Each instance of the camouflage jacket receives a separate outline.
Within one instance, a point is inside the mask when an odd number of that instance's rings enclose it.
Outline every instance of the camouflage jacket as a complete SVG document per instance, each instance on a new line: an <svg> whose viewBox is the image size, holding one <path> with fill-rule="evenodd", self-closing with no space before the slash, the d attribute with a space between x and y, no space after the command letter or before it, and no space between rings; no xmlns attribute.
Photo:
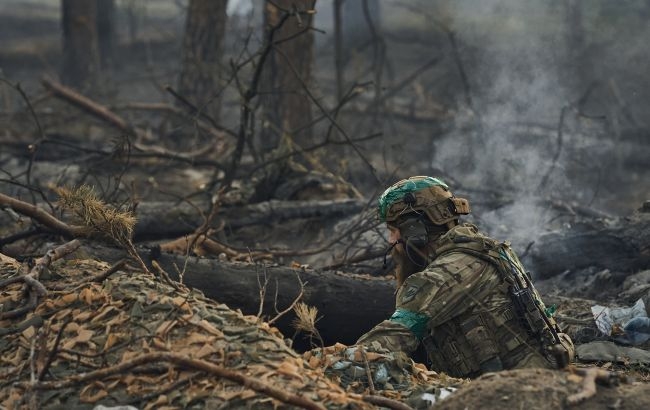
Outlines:
<svg viewBox="0 0 650 410"><path fill-rule="evenodd" d="M389 319L379 324L359 339L357 343L367 345L376 342L393 351L402 351L410 355L423 341L434 371L443 371L455 377L473 377L490 370L496 370L521 367L551 367L552 363L537 338L532 337L513 313L513 303L496 264L485 258L466 252L459 243L471 241L477 243L496 244L497 242L481 234L474 225L464 224L453 228L438 239L436 246L438 256L422 271L409 276L398 290L396 298L396 310ZM496 368L492 365L494 361L498 362Z"/></svg>

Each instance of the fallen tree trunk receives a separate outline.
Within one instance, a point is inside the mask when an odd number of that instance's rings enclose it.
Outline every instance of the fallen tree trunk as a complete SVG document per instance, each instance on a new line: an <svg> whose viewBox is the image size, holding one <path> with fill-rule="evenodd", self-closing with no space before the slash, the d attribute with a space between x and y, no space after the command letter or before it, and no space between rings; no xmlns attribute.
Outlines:
<svg viewBox="0 0 650 410"><path fill-rule="evenodd" d="M628 218L619 218L614 224L608 223L577 224L562 232L551 232L540 237L531 248L528 263L537 277L544 279L554 276L566 271L573 271L594 266L621 274L650 268L650 212L640 212Z"/></svg>
<svg viewBox="0 0 650 410"><path fill-rule="evenodd" d="M272 200L249 205L225 207L221 208L214 225L219 226L222 220L225 228L236 229L252 225L276 223L287 220L314 218L340 218L359 213L366 205L365 201L354 199L343 199L345 200L293 201ZM135 239L139 241L153 239L173 238L191 233L205 222L200 212L207 212L210 207L208 201L184 202L180 203L156 201L138 203L137 212L137 221L134 232ZM20 213L34 218L54 230L70 236L78 235L81 228L65 225L45 211L45 206L40 205L36 206L0 193L0 205L7 205Z"/></svg>
<svg viewBox="0 0 650 410"><path fill-rule="evenodd" d="M280 311L291 305L301 291L301 280L304 285L303 302L318 308L320 320L315 324L323 338L326 345L338 342L346 344L354 343L358 337L378 323L390 316L394 309L394 281L381 278L331 272L323 273L307 269L226 262L211 259L187 258L175 255L161 255L156 257L157 262L174 278L179 278L177 267L184 270L183 283L191 287L199 289L207 296L227 305L234 309L239 309L245 314L257 314L260 310L260 291L266 284L262 315L271 320L277 313L276 309ZM292 312L275 323L285 335L290 336L295 333L291 325L294 316Z"/></svg>
<svg viewBox="0 0 650 410"><path fill-rule="evenodd" d="M242 206L222 207L216 219L215 225L219 225L219 220L223 221L228 229L236 229L251 225L277 223L284 220L314 218L338 218L359 213L367 205L364 201L352 199L344 200L296 201L284 201L274 200ZM174 204L169 202L142 202L137 209L137 223L135 229L135 236L137 240L165 237L169 238L184 235L190 233L204 222L198 210L206 212L209 208L207 202L191 205L187 203Z"/></svg>

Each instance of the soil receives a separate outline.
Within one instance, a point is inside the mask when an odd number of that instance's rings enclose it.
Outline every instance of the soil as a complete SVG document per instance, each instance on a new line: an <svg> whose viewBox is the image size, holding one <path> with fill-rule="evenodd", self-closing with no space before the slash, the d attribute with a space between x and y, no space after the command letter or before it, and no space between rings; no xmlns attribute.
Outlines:
<svg viewBox="0 0 650 410"><path fill-rule="evenodd" d="M596 395L575 405L567 405L567 396L577 393L581 388L579 379L569 373L538 369L521 369L483 375L438 404L434 408L438 410L469 410L478 409L487 410L518 409L535 410L558 409L609 410L613 409L626 410L637 410L650 408L650 383L639 381L633 381L613 387L598 386Z"/></svg>

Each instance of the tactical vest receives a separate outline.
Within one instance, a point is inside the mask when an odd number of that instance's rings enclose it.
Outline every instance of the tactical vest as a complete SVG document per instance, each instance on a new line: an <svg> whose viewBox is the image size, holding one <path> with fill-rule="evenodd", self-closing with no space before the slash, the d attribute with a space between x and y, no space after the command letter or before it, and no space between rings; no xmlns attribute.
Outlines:
<svg viewBox="0 0 650 410"><path fill-rule="evenodd" d="M464 225L472 230L470 235L453 230L445 234L445 241L436 251L436 259L451 252L461 252L486 261L496 268L501 283L491 296L501 307L498 312L487 312L479 306L461 313L450 320L433 328L429 327L423 341L433 368L455 377L475 377L483 373L517 367L524 362L531 363L531 367L554 367L556 361L551 351L559 345L558 329L553 318L546 314L544 305L517 257L507 242L503 243L481 235L472 225Z"/></svg>

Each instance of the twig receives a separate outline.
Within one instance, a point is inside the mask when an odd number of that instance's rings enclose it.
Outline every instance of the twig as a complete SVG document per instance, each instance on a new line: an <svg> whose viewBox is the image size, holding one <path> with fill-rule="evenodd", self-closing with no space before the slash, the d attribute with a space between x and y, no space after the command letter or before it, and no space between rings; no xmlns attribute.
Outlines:
<svg viewBox="0 0 650 410"><path fill-rule="evenodd" d="M42 339L41 333L43 330L42 328L38 330L36 337L31 340L30 349L29 361L30 365L30 380L32 383L32 385L37 381L36 376L37 359L36 358L36 346L38 342ZM38 410L40 407L39 403L40 401L40 392L34 389L28 388L25 395L23 395L23 401L26 397L29 410Z"/></svg>
<svg viewBox="0 0 650 410"><path fill-rule="evenodd" d="M121 260L112 265L109 269L102 273L92 277L89 281L101 283L111 275L124 267L128 261L128 259L121 259Z"/></svg>
<svg viewBox="0 0 650 410"><path fill-rule="evenodd" d="M616 384L618 381L616 374L599 368L588 368L586 369L573 369L573 372L583 376L583 378L580 391L567 397L567 403L570 406L574 406L595 395L596 393L596 381L600 381L609 385Z"/></svg>
<svg viewBox="0 0 650 410"><path fill-rule="evenodd" d="M15 85L1 77L0 80L16 90L21 96L25 102L33 118L38 130L41 139L45 138L45 134L31 102L19 83L15 84ZM36 144L32 144L29 146L30 150L30 159L28 167L26 174L26 178L27 184L31 186L31 172L36 152ZM41 191L41 195L45 198L45 197ZM31 198L34 200L36 198Z"/></svg>
<svg viewBox="0 0 650 410"><path fill-rule="evenodd" d="M170 85L167 85L163 88L175 98L187 107L191 112L191 113L198 126L200 122L197 117L202 118L210 123L214 129L222 131L234 137L238 136L236 133L226 128L221 126L209 115L203 110L201 110L193 104L183 96L173 89ZM171 111L177 114L181 114L181 112L176 109L176 110ZM170 106L170 108L176 108L171 106Z"/></svg>
<svg viewBox="0 0 650 410"><path fill-rule="evenodd" d="M436 56L426 62L421 66L417 68L411 73L405 77L388 91L381 95L379 99L376 99L373 103L366 107L366 111L376 108L378 104L392 97L405 87L411 83L416 79L423 73L433 67L442 60L440 56Z"/></svg>
<svg viewBox="0 0 650 410"><path fill-rule="evenodd" d="M283 51L275 47L275 52L282 56L286 63L298 80L306 93L315 105L321 110L322 114L326 116L330 122L345 139L357 154L362 161L368 166L373 176L380 183L382 182L377 173L374 167L360 150L359 148L352 140L346 132L329 112L322 104L319 99L315 97L290 60Z"/></svg>
<svg viewBox="0 0 650 410"><path fill-rule="evenodd" d="M222 186L229 188L233 181L235 172L241 160L245 144L248 138L247 128L251 114L250 102L258 93L258 86L264 65L267 58L274 46L274 38L279 29L281 28L292 14L290 13L285 13L278 22L278 23L269 30L266 43L261 53L254 73L249 86L247 90L242 93L242 98L239 130L237 138L237 143L233 153L231 162L225 173Z"/></svg>
<svg viewBox="0 0 650 410"><path fill-rule="evenodd" d="M260 273L256 272L256 277L257 279L259 291L259 307L258 312L256 316L260 319L262 317L265 299L266 294L269 280L267 273L265 266L263 270L264 281L263 285L260 280ZM257 265L256 266L256 270L257 271Z"/></svg>
<svg viewBox="0 0 650 410"><path fill-rule="evenodd" d="M284 403L311 410L325 410L322 405L312 400L269 385L261 381L232 370L215 365L205 360L194 359L174 353L160 352L141 355L127 362L123 362L113 366L85 373L70 376L63 380L51 381L37 381L33 383L25 382L17 384L25 389L31 387L37 390L61 390L81 383L85 383L105 378L117 374L122 374L138 366L159 362L168 362L179 366L198 370L230 380L257 392L265 394Z"/></svg>
<svg viewBox="0 0 650 410"><path fill-rule="evenodd" d="M75 251L82 243L75 239L65 244L50 250L42 257L37 260L35 265L28 274L8 279L0 282L0 288L12 283L24 282L27 291L28 301L23 307L6 312L0 313L0 320L5 319L14 318L22 315L33 309L37 306L39 299L44 298L47 294L47 290L39 281L40 274L53 262Z"/></svg>
<svg viewBox="0 0 650 410"><path fill-rule="evenodd" d="M109 110L107 107L103 106L76 92L71 89L60 84L48 78L43 78L42 82L45 87L52 92L54 96L65 100L83 110L109 123L115 127L128 134L137 135L137 130L125 120Z"/></svg>
<svg viewBox="0 0 650 410"><path fill-rule="evenodd" d="M369 391L371 395L375 395L376 392L372 375L369 365L364 345L358 345L358 349L360 349L360 352L363 360L367 378L368 380Z"/></svg>
<svg viewBox="0 0 650 410"><path fill-rule="evenodd" d="M302 298L304 294L305 285L300 277L298 273L296 273L297 278L300 285L300 289L299 293L293 301L287 308L278 313L276 308L277 315L273 318L268 321L267 322L270 326L286 314L292 310L293 310L296 305ZM277 302L277 292L279 287L276 282L276 293L275 302Z"/></svg>
<svg viewBox="0 0 650 410"><path fill-rule="evenodd" d="M47 359L40 370L37 376L37 381L42 381L44 376L47 372L57 354L59 345L63 334L67 326L72 322L72 318L68 317L59 330L56 337L53 348L50 351Z"/></svg>
<svg viewBox="0 0 650 410"><path fill-rule="evenodd" d="M156 399L160 396L177 389L182 386L190 382L194 376L192 375L178 380L164 387L160 390L149 393L143 396L126 402L126 404L133 404L142 403L152 399Z"/></svg>
<svg viewBox="0 0 650 410"><path fill-rule="evenodd" d="M4 205L8 206L15 211L21 214L25 215L50 228L61 234L69 237L82 236L87 232L87 228L82 226L68 225L35 205L28 203L0 193L0 205Z"/></svg>
<svg viewBox="0 0 650 410"><path fill-rule="evenodd" d="M156 260L151 260L151 264L155 271L159 274L161 278L163 278L165 282L171 286L176 290L180 290L177 283L171 279L169 275L159 264Z"/></svg>

